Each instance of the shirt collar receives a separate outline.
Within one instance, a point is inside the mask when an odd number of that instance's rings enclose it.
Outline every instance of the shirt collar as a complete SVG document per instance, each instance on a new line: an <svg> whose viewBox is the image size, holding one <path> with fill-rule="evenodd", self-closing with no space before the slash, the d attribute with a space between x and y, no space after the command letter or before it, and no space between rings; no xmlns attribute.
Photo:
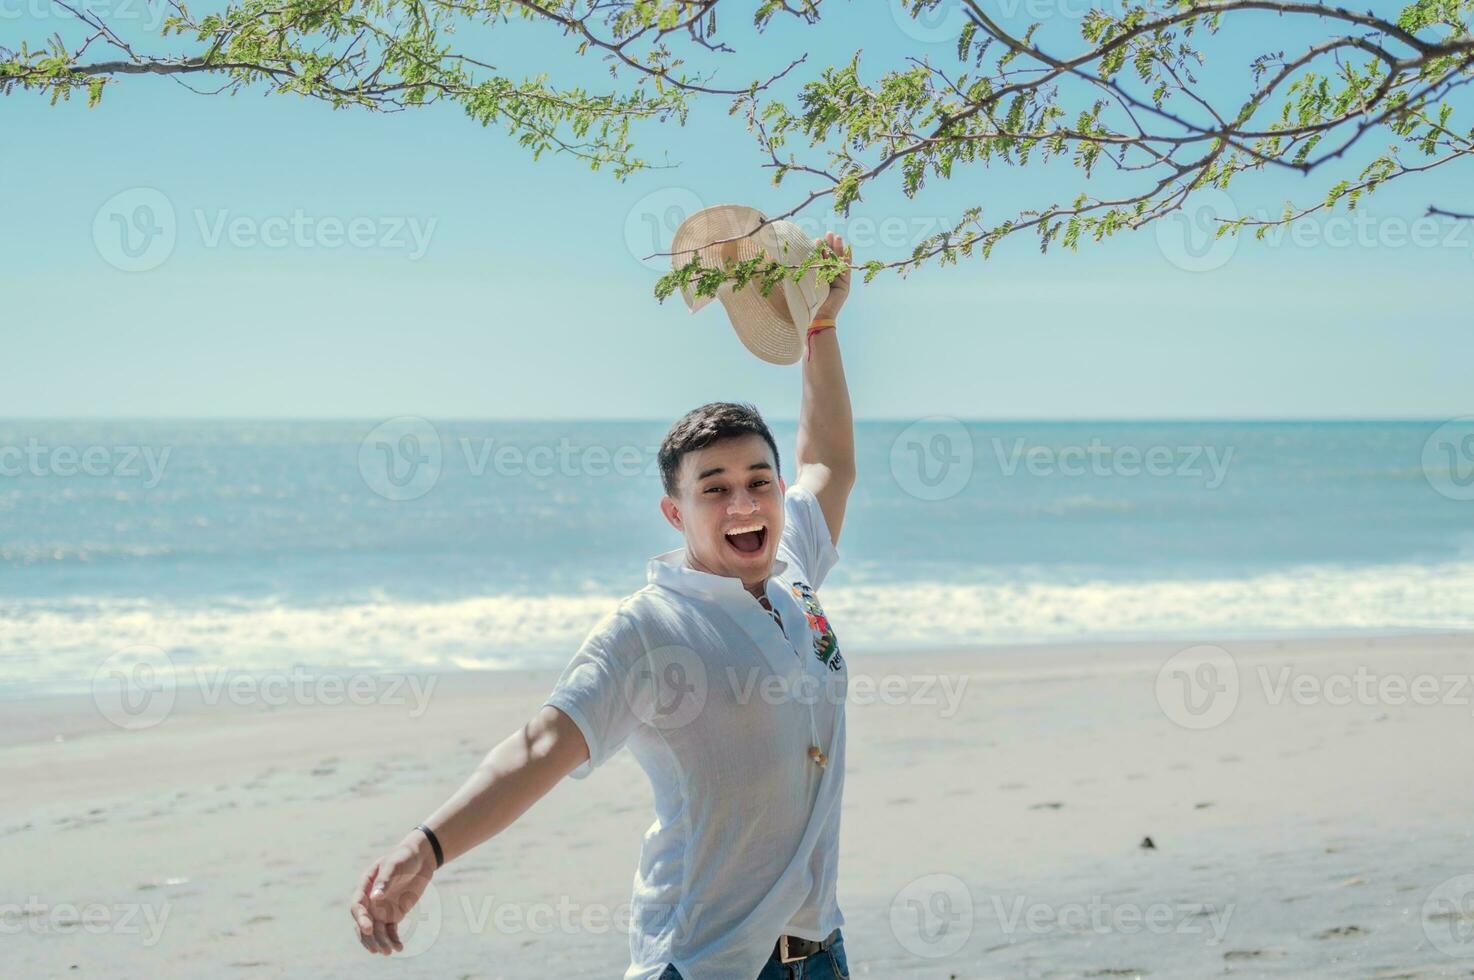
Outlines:
<svg viewBox="0 0 1474 980"><path fill-rule="evenodd" d="M665 587L682 594L711 599L731 599L746 595L751 597L738 577L721 576L691 568L687 563L686 549L681 547L649 558L647 569L648 583ZM787 569L787 562L775 557L767 580L769 584Z"/></svg>

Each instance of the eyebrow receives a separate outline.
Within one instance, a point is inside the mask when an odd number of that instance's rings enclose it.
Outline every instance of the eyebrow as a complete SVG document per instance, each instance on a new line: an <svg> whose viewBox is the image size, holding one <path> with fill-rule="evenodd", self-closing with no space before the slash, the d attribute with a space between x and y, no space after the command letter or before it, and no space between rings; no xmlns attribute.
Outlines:
<svg viewBox="0 0 1474 980"><path fill-rule="evenodd" d="M696 476L698 481L708 477L726 472L725 467L715 467L703 471ZM754 470L772 470L771 465L765 461L754 463L749 466L749 471Z"/></svg>

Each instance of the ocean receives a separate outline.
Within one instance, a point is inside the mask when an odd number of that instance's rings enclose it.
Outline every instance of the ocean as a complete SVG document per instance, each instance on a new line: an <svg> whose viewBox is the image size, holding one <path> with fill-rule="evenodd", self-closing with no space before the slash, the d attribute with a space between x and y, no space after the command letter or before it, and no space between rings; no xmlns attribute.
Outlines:
<svg viewBox="0 0 1474 980"><path fill-rule="evenodd" d="M249 672L289 668L415 670L560 666L612 602L644 585L646 558L681 543L660 514L655 450L669 422L450 421L407 418L387 421L0 421L0 696L86 689L101 663L121 649L161 649L173 663ZM837 566L821 593L845 649L930 650L957 645L1152 638L1199 641L1253 635L1474 629L1474 422L1000 422L938 418L858 423L859 481L849 504ZM784 476L791 479L795 423L775 423Z"/></svg>

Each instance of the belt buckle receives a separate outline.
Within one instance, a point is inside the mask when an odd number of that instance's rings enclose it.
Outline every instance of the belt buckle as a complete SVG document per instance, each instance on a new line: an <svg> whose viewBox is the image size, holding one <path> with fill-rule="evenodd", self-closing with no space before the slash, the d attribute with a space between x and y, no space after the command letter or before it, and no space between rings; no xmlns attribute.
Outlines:
<svg viewBox="0 0 1474 980"><path fill-rule="evenodd" d="M789 936L786 934L781 934L779 940L779 963L784 964L801 961L807 957L800 955L790 955L789 948Z"/></svg>

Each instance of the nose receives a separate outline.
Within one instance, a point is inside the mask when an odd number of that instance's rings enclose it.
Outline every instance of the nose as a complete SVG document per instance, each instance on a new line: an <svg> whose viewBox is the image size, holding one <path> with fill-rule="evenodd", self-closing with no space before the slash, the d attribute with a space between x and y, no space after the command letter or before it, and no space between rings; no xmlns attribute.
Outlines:
<svg viewBox="0 0 1474 980"><path fill-rule="evenodd" d="M758 509L758 502L755 496L749 491L744 488L733 493L729 499L729 514L742 515L752 513Z"/></svg>

